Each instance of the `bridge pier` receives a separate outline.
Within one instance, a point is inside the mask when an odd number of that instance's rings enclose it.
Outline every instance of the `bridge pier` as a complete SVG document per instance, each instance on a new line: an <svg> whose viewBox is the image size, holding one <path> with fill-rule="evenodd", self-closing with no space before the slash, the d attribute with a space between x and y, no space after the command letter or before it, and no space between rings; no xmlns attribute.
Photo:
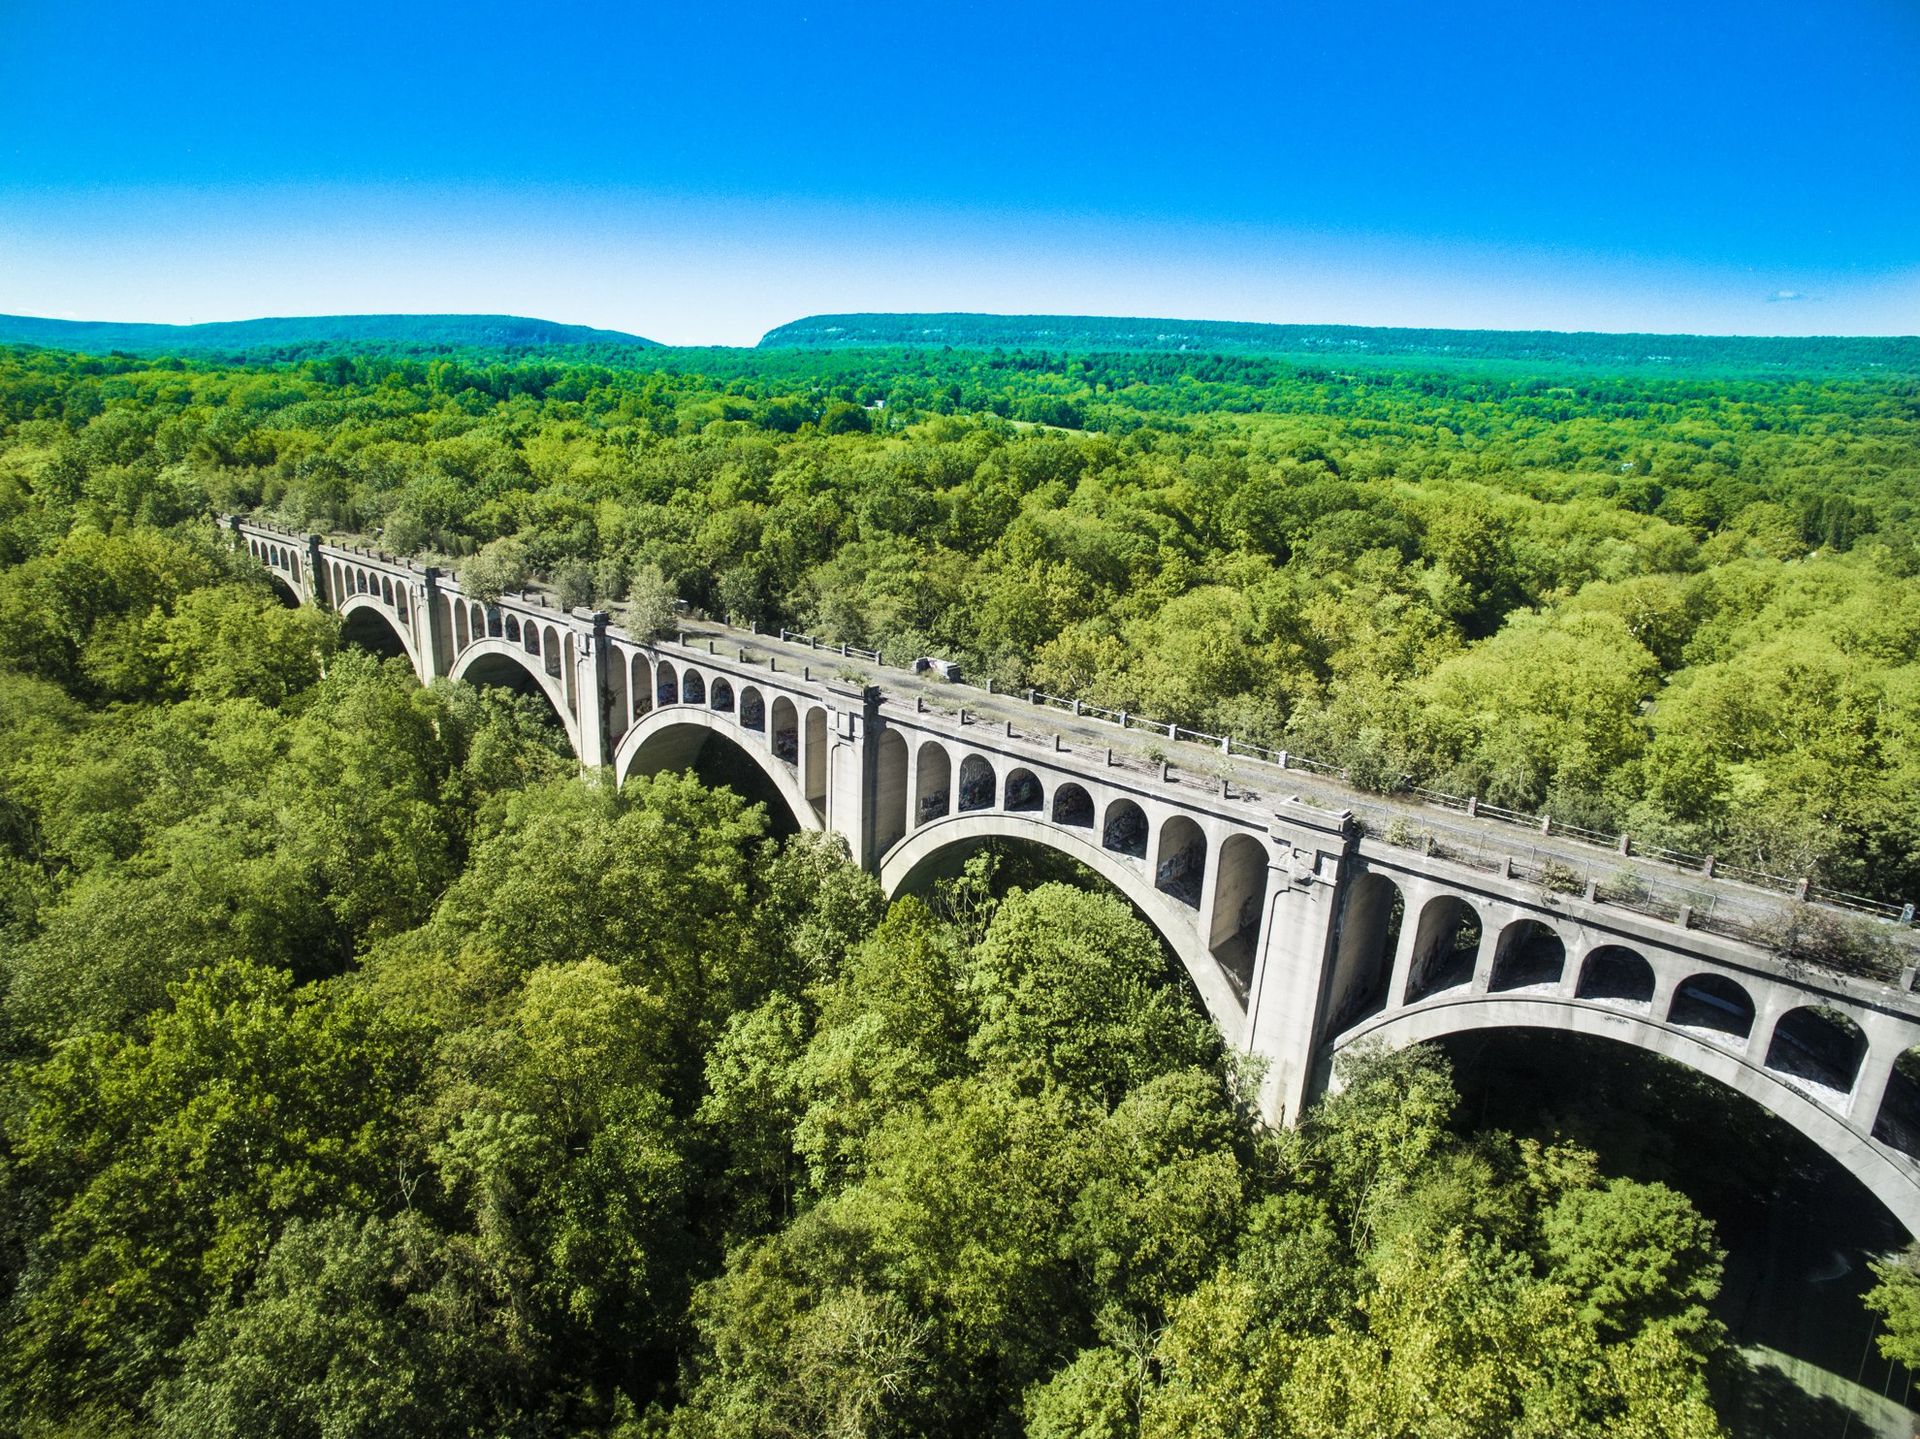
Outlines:
<svg viewBox="0 0 1920 1439"><path fill-rule="evenodd" d="M587 621L590 628L580 635L574 651L574 682L568 693L577 697L580 758L583 764L596 770L610 765L613 758L609 737L613 697L609 679L608 614L594 611Z"/></svg>
<svg viewBox="0 0 1920 1439"><path fill-rule="evenodd" d="M1296 1122L1317 1092L1316 1058L1331 994L1345 858L1353 836L1349 817L1286 800L1269 832L1280 857L1270 867L1268 914L1258 944L1241 1046L1269 1066L1263 1078L1263 1109L1278 1122Z"/></svg>
<svg viewBox="0 0 1920 1439"><path fill-rule="evenodd" d="M877 768L883 723L880 716L881 692L876 688L828 680L822 686L835 702L830 714L827 765L826 828L841 835L856 863L869 873L878 871L880 855L879 807L881 784Z"/></svg>
<svg viewBox="0 0 1920 1439"><path fill-rule="evenodd" d="M306 535L302 548L304 556L307 582L304 588L305 597L310 601L326 607L336 607L328 590L326 566L322 556L322 539L316 535Z"/></svg>
<svg viewBox="0 0 1920 1439"><path fill-rule="evenodd" d="M424 620L419 627L422 642L419 647L427 672L422 682L450 675L454 660L452 635L447 633L441 617L447 603L441 587L441 575L437 568L428 565L424 570L421 580L422 599L420 608L424 611Z"/></svg>

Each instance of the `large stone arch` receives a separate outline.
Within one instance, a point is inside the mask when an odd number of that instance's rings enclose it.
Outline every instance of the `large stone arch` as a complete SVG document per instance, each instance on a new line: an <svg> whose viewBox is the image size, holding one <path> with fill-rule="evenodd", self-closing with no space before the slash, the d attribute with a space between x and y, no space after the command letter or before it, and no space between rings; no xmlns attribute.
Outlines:
<svg viewBox="0 0 1920 1439"><path fill-rule="evenodd" d="M690 768L707 740L717 734L756 766L785 802L798 829L817 832L824 828L821 816L804 795L794 768L775 759L764 744L748 742L731 715L684 706L654 710L633 724L616 748L613 761L616 783L623 784L632 772L649 773Z"/></svg>
<svg viewBox="0 0 1920 1439"><path fill-rule="evenodd" d="M418 678L426 679L421 659L412 638L374 596L356 594L340 605L338 611L343 627L343 636L351 640L357 630L365 633L372 632L375 625L395 640Z"/></svg>
<svg viewBox="0 0 1920 1439"><path fill-rule="evenodd" d="M1663 1056L1716 1080L1748 1098L1798 1130L1861 1181L1913 1235L1920 1236L1920 1166L1899 1160L1872 1143L1868 1130L1856 1126L1747 1055L1730 1051L1682 1029L1606 1006L1529 993L1520 999L1491 995L1442 1001L1394 1012L1354 1027L1334 1040L1323 1062L1368 1039L1396 1048L1464 1033L1498 1029L1545 1029L1607 1039Z"/></svg>
<svg viewBox="0 0 1920 1439"><path fill-rule="evenodd" d="M269 565L261 566L269 578L275 583L277 596L285 603L289 603L295 607L305 603L307 598L299 584L284 571Z"/></svg>
<svg viewBox="0 0 1920 1439"><path fill-rule="evenodd" d="M1156 889L1142 866L1122 854L1099 847L1082 836L1039 819L996 811L975 811L932 820L911 831L880 859L879 881L889 900L906 890L920 872L950 847L995 839L1026 840L1052 849L1092 869L1128 899L1168 944L1186 970L1206 1010L1230 1044L1239 1042L1245 1023L1245 1010L1227 975L1207 948L1192 914L1174 898Z"/></svg>
<svg viewBox="0 0 1920 1439"><path fill-rule="evenodd" d="M557 679L547 674L543 667L532 663L522 647L503 638L481 638L471 643L454 663L449 678L478 684L493 683L528 692L538 692L548 701L576 756L581 752L578 724L566 705L564 692Z"/></svg>

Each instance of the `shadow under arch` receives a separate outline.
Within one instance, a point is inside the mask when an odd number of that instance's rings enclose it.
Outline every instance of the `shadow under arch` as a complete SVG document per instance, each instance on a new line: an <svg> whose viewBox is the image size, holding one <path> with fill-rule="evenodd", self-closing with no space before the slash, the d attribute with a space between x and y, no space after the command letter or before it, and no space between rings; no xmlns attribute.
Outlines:
<svg viewBox="0 0 1920 1439"><path fill-rule="evenodd" d="M290 608L298 608L306 602L306 598L291 578L279 570L270 566L262 565L263 570L273 582L274 592L283 604Z"/></svg>
<svg viewBox="0 0 1920 1439"><path fill-rule="evenodd" d="M1715 1227L1715 1242L1726 1251L1724 1281L1708 1306L1754 1363L1727 1372L1714 1382L1716 1405L1731 1435L1752 1439L1769 1436L1911 1433L1914 1424L1900 1401L1911 1376L1876 1352L1877 1319L1859 1300L1876 1281L1866 1261L1902 1247L1907 1237L1900 1223L1850 1172L1788 1124L1718 1082L1664 1057L1606 1040L1550 1030L1509 1028L1445 1037L1434 1045L1449 1058L1460 1100L1457 1117L1478 1132L1502 1132L1543 1144L1572 1143L1599 1155L1601 1174L1678 1189Z"/></svg>
<svg viewBox="0 0 1920 1439"><path fill-rule="evenodd" d="M342 639L383 656L402 657L409 662L417 678L421 675L421 666L411 639L386 610L370 595L354 595L341 604L337 612L342 620Z"/></svg>
<svg viewBox="0 0 1920 1439"><path fill-rule="evenodd" d="M537 696L545 700L562 730L575 757L580 757L580 743L577 726L568 712L558 681L527 663L530 658L520 646L500 638L483 640L470 644L454 665L448 678L478 685L492 685L521 694Z"/></svg>
<svg viewBox="0 0 1920 1439"><path fill-rule="evenodd" d="M879 881L889 901L924 884L957 856L992 840L1022 841L1050 849L1085 866L1111 885L1153 928L1184 969L1204 1009L1229 1044L1238 1044L1245 1028L1246 1012L1226 973L1212 956L1197 928L1195 917L1172 897L1154 888L1144 866L1045 822L1016 814L974 812L949 816L923 824L894 845L880 860Z"/></svg>
<svg viewBox="0 0 1920 1439"><path fill-rule="evenodd" d="M1396 1012L1355 1027L1333 1039L1322 1059L1321 1076L1324 1080L1335 1057L1363 1041L1372 1040L1394 1048L1493 1030L1537 1030L1579 1034L1659 1055L1716 1081L1752 1101L1799 1132L1855 1178L1914 1236L1920 1237L1920 1166L1898 1160L1873 1143L1869 1134L1760 1065L1679 1028L1636 1015L1576 1000L1530 995L1523 1001L1492 996L1436 1002Z"/></svg>
<svg viewBox="0 0 1920 1439"><path fill-rule="evenodd" d="M613 757L616 783L623 785L630 775L690 770L705 783L731 788L748 800L767 804L770 831L777 836L823 829L822 818L801 792L798 774L760 746L744 741L730 714L685 704L655 709L636 722L621 739Z"/></svg>

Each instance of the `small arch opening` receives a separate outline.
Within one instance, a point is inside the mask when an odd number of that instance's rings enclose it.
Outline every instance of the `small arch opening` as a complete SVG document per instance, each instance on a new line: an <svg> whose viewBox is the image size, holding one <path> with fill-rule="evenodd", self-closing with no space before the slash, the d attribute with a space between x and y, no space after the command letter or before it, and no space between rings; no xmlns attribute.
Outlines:
<svg viewBox="0 0 1920 1439"><path fill-rule="evenodd" d="M608 698L605 712L608 735L617 742L628 731L631 708L627 687L627 668L621 661L617 647L610 656L607 672Z"/></svg>
<svg viewBox="0 0 1920 1439"><path fill-rule="evenodd" d="M1866 1039L1859 1025L1843 1012L1824 1006L1801 1006L1782 1015L1774 1027L1764 1065L1769 1069L1843 1097L1852 1090L1867 1051Z"/></svg>
<svg viewBox="0 0 1920 1439"><path fill-rule="evenodd" d="M1044 793L1041 783L1031 771L1024 768L1016 768L1009 773L1004 788L1003 806L1007 811L1018 813L1040 812L1044 810Z"/></svg>
<svg viewBox="0 0 1920 1439"><path fill-rule="evenodd" d="M699 671L690 668L683 672L681 683L681 702L698 706L706 704L706 689L704 677Z"/></svg>
<svg viewBox="0 0 1920 1439"><path fill-rule="evenodd" d="M888 728L881 732L877 761L876 788L876 836L879 853L884 853L905 836L907 830L909 757L907 740L899 730Z"/></svg>
<svg viewBox="0 0 1920 1439"><path fill-rule="evenodd" d="M747 686L741 690L739 705L740 724L745 729L757 732L764 732L766 724L765 704L762 695L755 687Z"/></svg>
<svg viewBox="0 0 1920 1439"><path fill-rule="evenodd" d="M827 778L827 714L824 707L812 706L807 709L804 724L804 739L801 768L804 794L817 813L824 817L826 804Z"/></svg>
<svg viewBox="0 0 1920 1439"><path fill-rule="evenodd" d="M1267 885L1268 858L1265 844L1247 833L1230 834L1221 846L1217 863L1209 944L1214 956L1232 980L1244 1003L1249 988L1264 910Z"/></svg>
<svg viewBox="0 0 1920 1439"><path fill-rule="evenodd" d="M1676 989L1668 1013L1669 1022L1677 1026L1716 1033L1744 1041L1750 1035L1755 1013L1754 1001L1740 985L1720 975L1702 974L1683 981Z"/></svg>
<svg viewBox="0 0 1920 1439"><path fill-rule="evenodd" d="M920 825L945 816L951 811L951 761L943 745L934 740L921 744L917 763L916 812Z"/></svg>
<svg viewBox="0 0 1920 1439"><path fill-rule="evenodd" d="M1053 819L1055 823L1067 826L1089 828L1093 827L1095 816L1095 806L1087 790L1076 783L1069 782L1059 786L1055 792L1053 803Z"/></svg>
<svg viewBox="0 0 1920 1439"><path fill-rule="evenodd" d="M1499 938L1488 987L1493 992L1551 988L1560 982L1565 968L1565 944L1553 927L1539 921L1528 919L1509 924Z"/></svg>
<svg viewBox="0 0 1920 1439"><path fill-rule="evenodd" d="M658 703L663 707L679 703L679 691L678 676L671 665L663 662L656 667L656 695Z"/></svg>
<svg viewBox="0 0 1920 1439"><path fill-rule="evenodd" d="M1329 1035L1338 1033L1385 1009L1394 961L1404 921L1405 901L1400 887L1382 873L1363 874L1350 886L1342 910L1329 999Z"/></svg>
<svg viewBox="0 0 1920 1439"><path fill-rule="evenodd" d="M521 632L518 620L515 616L509 615L505 618L504 629L504 638L510 642L518 643L521 639Z"/></svg>
<svg viewBox="0 0 1920 1439"><path fill-rule="evenodd" d="M770 746L775 757L786 763L797 765L799 756L799 722L797 709L792 700L784 696L777 696L772 707L770 719Z"/></svg>
<svg viewBox="0 0 1920 1439"><path fill-rule="evenodd" d="M969 754L961 761L958 808L962 813L993 808L996 791L996 777L990 762L976 754Z"/></svg>
<svg viewBox="0 0 1920 1439"><path fill-rule="evenodd" d="M1650 1010L1656 979L1650 963L1636 951L1622 946L1602 946L1592 951L1583 962L1576 988L1576 998L1646 1011Z"/></svg>
<svg viewBox="0 0 1920 1439"><path fill-rule="evenodd" d="M631 665L631 692L633 699L635 721L651 711L654 705L652 667L644 655L634 654Z"/></svg>
<svg viewBox="0 0 1920 1439"><path fill-rule="evenodd" d="M712 709L719 712L733 712L735 702L733 688L729 681L722 677L715 677L709 691L709 704Z"/></svg>
<svg viewBox="0 0 1920 1439"><path fill-rule="evenodd" d="M1422 911L1413 953L1405 1002L1414 1003L1471 981L1482 939L1482 922L1472 906L1457 896L1446 895L1429 900Z"/></svg>
<svg viewBox="0 0 1920 1439"><path fill-rule="evenodd" d="M1189 908L1197 910L1201 903L1207 854L1207 840L1199 825L1187 815L1174 815L1161 828L1155 870L1155 887Z"/></svg>
<svg viewBox="0 0 1920 1439"><path fill-rule="evenodd" d="M1905 1051L1895 1059L1876 1117L1872 1133L1874 1138L1915 1159L1920 1159L1920 1047Z"/></svg>
<svg viewBox="0 0 1920 1439"><path fill-rule="evenodd" d="M1108 807L1102 833L1103 847L1108 850L1144 860L1147 852L1148 826L1144 811L1132 800L1122 798L1114 801Z"/></svg>

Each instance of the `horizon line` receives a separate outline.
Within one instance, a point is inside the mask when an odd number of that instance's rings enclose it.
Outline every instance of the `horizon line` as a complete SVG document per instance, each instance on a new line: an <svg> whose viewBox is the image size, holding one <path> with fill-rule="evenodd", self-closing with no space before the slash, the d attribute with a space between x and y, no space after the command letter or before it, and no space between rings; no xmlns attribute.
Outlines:
<svg viewBox="0 0 1920 1439"><path fill-rule="evenodd" d="M1920 339L1920 333L1865 333L1836 331L1780 332L1763 334L1716 331L1563 329L1545 326L1382 324L1351 321L1257 320L1200 316L1136 315L1082 311L972 310L858 310L810 312L768 327L753 343L659 341L641 333L590 321L565 320L504 310L435 310L413 311L378 309L362 311L337 310L307 313L255 314L212 320L161 321L81 318L76 316L0 312L0 320L19 320L45 324L163 330L187 330L229 325L338 319L492 319L525 321L623 336L663 349L755 349L770 333L811 320L893 317L1028 320L1092 320L1239 326L1262 329L1313 329L1616 338L1743 340L1753 341L1834 340L1892 341ZM914 348L909 344L883 347Z"/></svg>

